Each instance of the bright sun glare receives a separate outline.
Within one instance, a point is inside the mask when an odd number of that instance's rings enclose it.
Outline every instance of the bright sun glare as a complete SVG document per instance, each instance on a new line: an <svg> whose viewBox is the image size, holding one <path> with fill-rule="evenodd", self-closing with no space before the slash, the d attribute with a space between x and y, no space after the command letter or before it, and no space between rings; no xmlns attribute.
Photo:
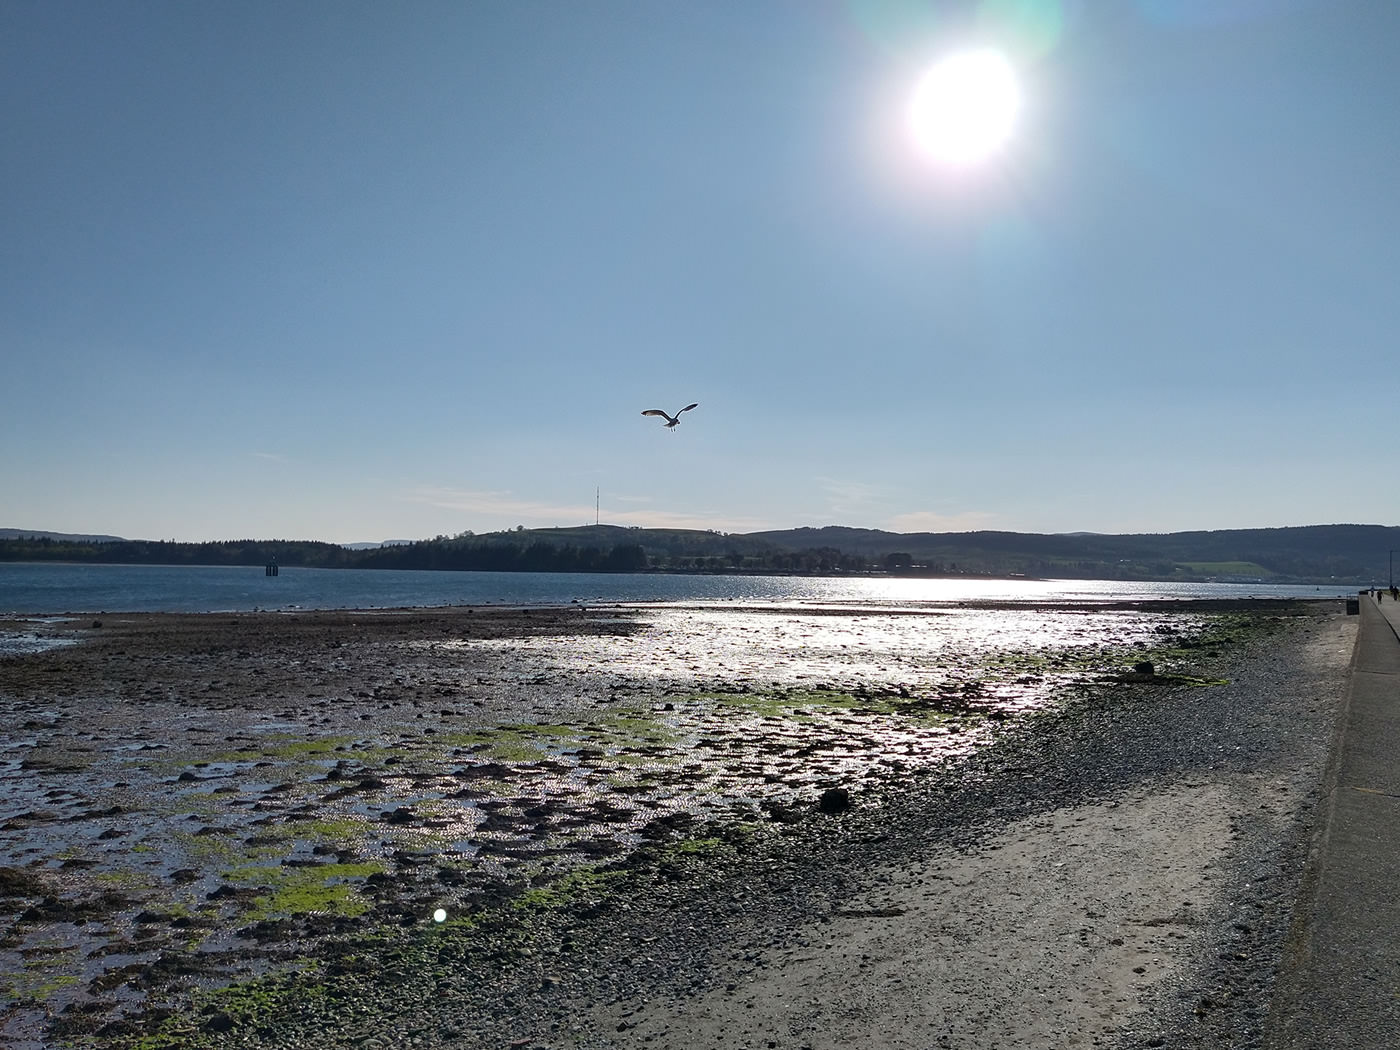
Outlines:
<svg viewBox="0 0 1400 1050"><path fill-rule="evenodd" d="M909 119L914 138L921 150L938 163L961 167L975 165L996 153L1012 135L1021 104L1021 93L1014 70L1005 56L993 49L960 52L944 58L929 69L919 81L909 104Z"/></svg>

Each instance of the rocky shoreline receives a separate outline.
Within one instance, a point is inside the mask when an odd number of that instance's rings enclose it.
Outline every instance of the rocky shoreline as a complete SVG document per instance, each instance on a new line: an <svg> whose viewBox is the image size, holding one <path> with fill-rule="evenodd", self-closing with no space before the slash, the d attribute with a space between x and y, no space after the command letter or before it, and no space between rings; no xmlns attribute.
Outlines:
<svg viewBox="0 0 1400 1050"><path fill-rule="evenodd" d="M9 920L0 949L35 979L6 1016L7 1036L106 1046L755 1047L1036 1045L1049 1025L1067 1046L1258 1046L1350 653L1351 626L1330 603L1253 603L1232 611L1209 605L1135 617L1127 628L1072 612L1064 643L1034 650L1075 660L968 667L966 652L930 661L939 674L909 668L895 644L888 673L828 659L819 681L801 681L821 629L811 624L797 672L748 637L718 656L686 650L676 630L640 653L650 677L608 656L643 645L647 617L625 610L469 611L245 617L143 617L43 627L83 644L0 661L0 694L12 729L6 783L35 793L2 827L26 843L1 860ZM203 807L159 817L181 833L182 867L118 868L105 861L107 911L80 844L154 850L149 814L113 786L97 798L111 744L134 749L122 770L133 793L139 776ZM49 961L92 928L123 943L83 962L84 995L42 982ZM522 745L522 726L569 740L542 755ZM1127 654L1159 651L1155 673L1133 672ZM872 620L854 627L900 637L916 627ZM849 805L817 806L823 790L849 785ZM471 826L454 827L446 799L474 811ZM702 766L673 756L700 746L716 757ZM875 775L839 761L842 740ZM183 907L170 906L175 886L197 886ZM470 849L458 856L445 843L460 832ZM760 638L776 620L743 622Z"/></svg>

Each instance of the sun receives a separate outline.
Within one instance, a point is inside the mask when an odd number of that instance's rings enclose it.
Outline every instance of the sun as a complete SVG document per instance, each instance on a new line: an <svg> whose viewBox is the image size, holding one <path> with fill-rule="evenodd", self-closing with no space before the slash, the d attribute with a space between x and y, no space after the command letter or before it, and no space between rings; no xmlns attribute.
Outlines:
<svg viewBox="0 0 1400 1050"><path fill-rule="evenodd" d="M972 167L992 157L1006 144L1015 129L1022 101L1020 87L1012 65L1001 52L991 49L962 51L945 57L930 68L919 81L910 100L908 113L911 131L920 150L936 162L953 167Z"/></svg>

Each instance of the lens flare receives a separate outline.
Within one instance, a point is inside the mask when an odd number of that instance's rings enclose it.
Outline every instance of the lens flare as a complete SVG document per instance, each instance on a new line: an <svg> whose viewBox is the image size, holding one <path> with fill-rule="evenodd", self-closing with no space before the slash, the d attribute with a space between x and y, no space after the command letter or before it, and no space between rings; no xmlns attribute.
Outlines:
<svg viewBox="0 0 1400 1050"><path fill-rule="evenodd" d="M977 21L985 32L992 34L994 38L1010 43L1018 55L1041 57L1053 51L1065 36L1067 29L1067 14L1062 0L981 0L977 10Z"/></svg>

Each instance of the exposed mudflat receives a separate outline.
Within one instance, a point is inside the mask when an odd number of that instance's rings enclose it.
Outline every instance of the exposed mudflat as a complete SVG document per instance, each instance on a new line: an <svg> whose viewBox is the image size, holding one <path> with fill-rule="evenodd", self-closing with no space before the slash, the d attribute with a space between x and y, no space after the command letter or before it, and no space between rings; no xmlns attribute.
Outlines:
<svg viewBox="0 0 1400 1050"><path fill-rule="evenodd" d="M1353 626L1329 602L895 610L652 608L442 610L186 616L137 615L0 624L0 633L25 640L0 659L0 980L9 992L0 1034L12 1046L764 1046L1249 1045L1264 1012L1350 651Z"/></svg>

